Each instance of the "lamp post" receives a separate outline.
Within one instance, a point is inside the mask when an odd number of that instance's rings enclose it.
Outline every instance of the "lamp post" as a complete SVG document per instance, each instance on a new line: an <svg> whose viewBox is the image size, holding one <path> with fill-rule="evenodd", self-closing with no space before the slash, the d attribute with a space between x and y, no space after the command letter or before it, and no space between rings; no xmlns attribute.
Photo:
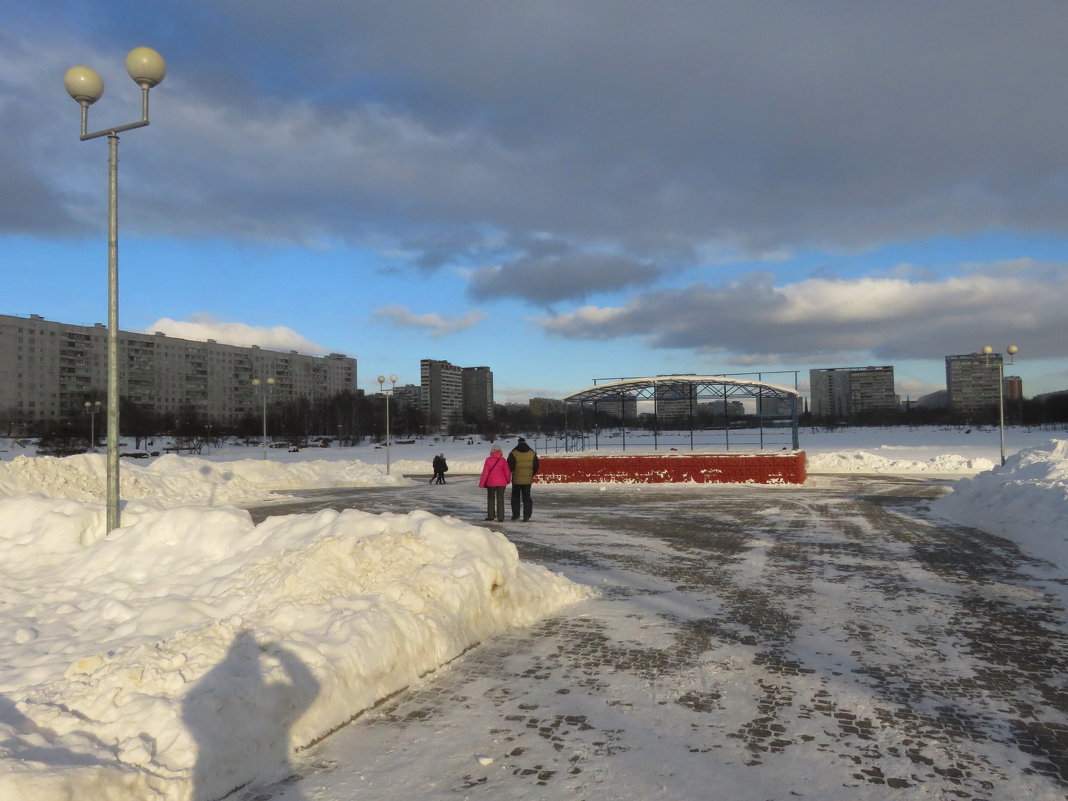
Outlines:
<svg viewBox="0 0 1068 801"><path fill-rule="evenodd" d="M102 403L99 400L94 402L84 401L85 412L90 418L90 427L91 431L90 444L90 450L94 453L96 448L95 433L95 416L100 412Z"/></svg>
<svg viewBox="0 0 1068 801"><path fill-rule="evenodd" d="M66 90L81 107L81 141L107 136L109 143L108 174L108 331L106 515L106 528L109 533L120 526L119 495L119 396L118 351L118 216L117 209L118 187L118 133L147 126L149 122L149 91L163 80L166 71L164 59L155 51L146 47L137 47L129 52L125 61L127 72L142 91L142 115L139 121L88 133L88 108L102 96L104 89L103 81L95 70L84 66L74 66L65 73L64 82Z"/></svg>
<svg viewBox="0 0 1068 801"><path fill-rule="evenodd" d="M380 390L385 398L385 417L386 439L386 473L390 476L390 443L391 435L390 424L389 399L395 388L395 385L398 379L397 375L393 374L388 377L392 385L389 390L385 389L384 384L386 380L385 376L379 375L377 380L380 385Z"/></svg>
<svg viewBox="0 0 1068 801"><path fill-rule="evenodd" d="M267 459L267 389L275 384L275 378L269 377L263 381L257 378L251 380L254 387L262 387L261 393L262 397L262 420L263 424L262 433L262 439L263 459Z"/></svg>
<svg viewBox="0 0 1068 801"><path fill-rule="evenodd" d="M1000 460L1002 465L1006 464L1004 434L1004 359L999 357L997 364L998 374L999 424L1000 452ZM1006 349L1009 359L1009 363L1013 364L1013 357L1019 350L1016 345L1009 345ZM989 365L990 358L994 353L993 347L988 345L982 348L982 352L987 358L987 364Z"/></svg>

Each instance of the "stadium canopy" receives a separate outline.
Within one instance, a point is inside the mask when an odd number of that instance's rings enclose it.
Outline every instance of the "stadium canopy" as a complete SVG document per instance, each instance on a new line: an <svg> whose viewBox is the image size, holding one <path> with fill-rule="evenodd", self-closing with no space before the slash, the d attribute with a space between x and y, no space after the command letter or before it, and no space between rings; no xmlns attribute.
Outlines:
<svg viewBox="0 0 1068 801"><path fill-rule="evenodd" d="M798 424L800 393L797 389L764 381L756 373L742 376L674 374L606 381L563 397L565 404L595 405L618 403L623 404L629 401L653 401L655 411L657 403L670 401L677 412L680 402L688 402L688 421L692 449L694 438L694 406L700 402L723 401L724 425L724 444L730 448L727 419L728 400L751 398L756 399L755 414L747 416L760 432L759 445L763 449L765 422L776 422L781 432L783 424L788 423L792 433L792 448L798 450ZM770 401L775 401L775 414L765 414ZM621 414L621 420L625 431L625 414Z"/></svg>

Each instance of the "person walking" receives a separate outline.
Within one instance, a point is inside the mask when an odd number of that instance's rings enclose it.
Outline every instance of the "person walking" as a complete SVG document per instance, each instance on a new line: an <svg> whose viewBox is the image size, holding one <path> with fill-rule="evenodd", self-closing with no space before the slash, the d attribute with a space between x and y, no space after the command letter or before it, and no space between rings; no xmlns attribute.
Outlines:
<svg viewBox="0 0 1068 801"><path fill-rule="evenodd" d="M429 483L444 484L445 482L444 474L448 469L447 463L443 453L434 456L432 461L433 475Z"/></svg>
<svg viewBox="0 0 1068 801"><path fill-rule="evenodd" d="M504 521L504 489L511 479L511 471L500 447L494 445L485 461L479 483L479 487L487 489L487 511L486 520Z"/></svg>
<svg viewBox="0 0 1068 801"><path fill-rule="evenodd" d="M516 446L509 454L507 458L508 465L512 473L511 512L513 521L519 519L521 504L524 522L529 521L532 511L531 487L534 475L539 471L539 460L536 452L527 443L525 439L520 437Z"/></svg>

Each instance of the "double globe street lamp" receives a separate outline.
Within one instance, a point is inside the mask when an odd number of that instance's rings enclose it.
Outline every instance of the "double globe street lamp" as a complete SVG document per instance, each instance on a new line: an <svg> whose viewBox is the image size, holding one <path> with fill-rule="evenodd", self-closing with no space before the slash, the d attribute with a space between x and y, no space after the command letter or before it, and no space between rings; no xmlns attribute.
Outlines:
<svg viewBox="0 0 1068 801"><path fill-rule="evenodd" d="M395 389L395 385L398 379L397 375L393 374L388 377L392 385L388 391L384 386L386 379L385 375L379 375L377 380L380 385L380 392L384 395L385 399L386 457L386 474L390 476L390 438L391 440L389 398Z"/></svg>
<svg viewBox="0 0 1068 801"><path fill-rule="evenodd" d="M275 377L269 377L262 381L258 378L254 378L251 383L253 387L262 387L261 393L262 397L262 421L263 425L262 434L262 440L263 458L267 460L267 392L268 388L273 388L275 381Z"/></svg>
<svg viewBox="0 0 1068 801"><path fill-rule="evenodd" d="M67 71L64 80L65 89L81 107L81 141L107 136L109 141L108 178L108 311L107 410L106 531L110 533L120 526L119 495L119 384L118 359L118 228L117 197L118 133L147 126L149 122L149 91L163 80L166 72L165 62L158 52L146 47L136 47L126 56L126 70L142 92L141 120L132 123L106 128L92 133L88 132L88 108L102 96L104 89L103 81L95 70L84 66L75 66Z"/></svg>
<svg viewBox="0 0 1068 801"><path fill-rule="evenodd" d="M1004 372L1004 359L999 356L996 365L990 365L990 357L995 354L992 346L987 345L982 348L983 355L987 357L987 366L996 366L998 370L999 429L1000 445L1000 460L1002 465L1006 464L1004 431L1005 427L1004 422L1004 385L1005 381ZM1014 364L1013 358L1020 349L1015 345L1009 345L1006 350L1010 364Z"/></svg>
<svg viewBox="0 0 1068 801"><path fill-rule="evenodd" d="M84 404L85 413L90 417L90 429L91 433L90 440L90 450L95 453L96 448L95 429L95 418L101 409L101 401L91 402L87 400Z"/></svg>

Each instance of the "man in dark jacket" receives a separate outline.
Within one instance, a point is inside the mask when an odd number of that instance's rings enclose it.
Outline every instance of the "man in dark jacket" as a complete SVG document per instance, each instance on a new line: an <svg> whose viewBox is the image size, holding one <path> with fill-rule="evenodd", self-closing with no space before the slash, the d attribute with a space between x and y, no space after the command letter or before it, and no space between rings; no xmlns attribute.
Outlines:
<svg viewBox="0 0 1068 801"><path fill-rule="evenodd" d="M438 454L433 457L432 464L434 474L429 483L443 484L447 482L445 482L444 474L448 469L444 454Z"/></svg>
<svg viewBox="0 0 1068 801"><path fill-rule="evenodd" d="M512 485L511 500L512 520L519 519L520 507L522 503L523 521L529 521L532 511L531 487L534 475L539 471L539 461L536 452L528 446L524 438L519 438L517 445L508 455L508 463L512 473Z"/></svg>

